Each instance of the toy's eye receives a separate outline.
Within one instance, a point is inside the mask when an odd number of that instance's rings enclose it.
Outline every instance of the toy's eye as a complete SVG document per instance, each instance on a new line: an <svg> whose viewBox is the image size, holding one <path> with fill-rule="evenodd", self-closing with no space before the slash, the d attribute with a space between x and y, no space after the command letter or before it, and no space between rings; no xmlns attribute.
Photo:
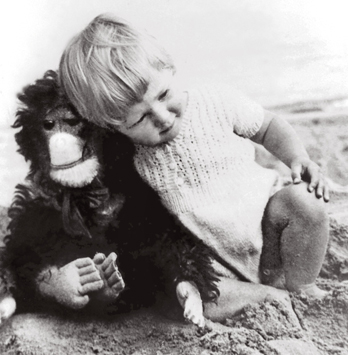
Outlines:
<svg viewBox="0 0 348 355"><path fill-rule="evenodd" d="M45 120L43 123L43 128L46 130L52 130L54 128L55 124L55 122L51 120Z"/></svg>
<svg viewBox="0 0 348 355"><path fill-rule="evenodd" d="M80 124L82 120L78 118L74 118L70 119L64 119L64 123L65 121L68 125L72 126L75 126L79 124L79 122Z"/></svg>

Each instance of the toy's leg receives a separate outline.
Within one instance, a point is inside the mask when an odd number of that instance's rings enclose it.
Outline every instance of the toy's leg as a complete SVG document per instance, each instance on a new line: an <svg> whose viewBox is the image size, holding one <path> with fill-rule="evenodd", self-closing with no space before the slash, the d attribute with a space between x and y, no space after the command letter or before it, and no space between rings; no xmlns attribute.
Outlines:
<svg viewBox="0 0 348 355"><path fill-rule="evenodd" d="M98 269L103 280L104 284L103 288L98 291L98 298L106 302L111 302L117 299L120 293L124 288L125 284L116 264L117 255L113 252L106 257L102 252L96 254L93 260L95 264Z"/></svg>
<svg viewBox="0 0 348 355"><path fill-rule="evenodd" d="M193 282L183 281L178 283L176 290L177 297L180 304L184 310L184 315L185 319L186 319L200 327L204 327L205 321L203 314L203 306L200 294L196 286Z"/></svg>
<svg viewBox="0 0 348 355"><path fill-rule="evenodd" d="M285 280L285 286L287 290L297 292L304 292L308 295L318 298L324 297L326 293L315 286L315 281L320 271L326 251L329 237L329 225L325 205L322 199L318 199L315 194L307 192L307 183L302 183L298 185L290 185L275 194L270 200L266 208L263 221L264 246L261 261L261 269L264 276L263 281L270 284L274 281L271 274L279 274L279 270L283 269Z"/></svg>
<svg viewBox="0 0 348 355"><path fill-rule="evenodd" d="M15 299L12 296L8 295L9 296L5 296L0 302L0 323L5 320L11 317L14 313L16 309L16 303Z"/></svg>
<svg viewBox="0 0 348 355"><path fill-rule="evenodd" d="M54 299L59 303L67 307L74 309L79 309L85 307L89 301L88 293L98 290L103 287L103 282L95 265L91 258L82 258L73 261L66 265L60 268L53 266L47 268L40 273L36 280L39 291L42 296Z"/></svg>
<svg viewBox="0 0 348 355"><path fill-rule="evenodd" d="M298 320L293 310L289 295L287 291L277 289L273 287L265 285L239 281L239 280L222 277L218 284L220 295L216 303L208 302L204 304L204 316L213 321L223 322L227 318L231 318L237 314L246 306L250 304L255 304L269 300L275 300L282 304L287 311L288 315L293 321L294 325L299 326Z"/></svg>

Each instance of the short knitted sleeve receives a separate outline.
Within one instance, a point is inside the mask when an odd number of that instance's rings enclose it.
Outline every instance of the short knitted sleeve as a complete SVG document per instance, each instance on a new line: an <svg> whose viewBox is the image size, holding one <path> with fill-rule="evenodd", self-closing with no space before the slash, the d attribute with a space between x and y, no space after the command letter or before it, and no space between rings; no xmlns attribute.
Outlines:
<svg viewBox="0 0 348 355"><path fill-rule="evenodd" d="M255 135L259 130L263 122L264 116L264 109L258 104L244 95L242 93L230 86L226 85L227 86L217 86L213 88L221 106L222 106L225 113L225 117L232 126L235 133L244 137L249 138Z"/></svg>

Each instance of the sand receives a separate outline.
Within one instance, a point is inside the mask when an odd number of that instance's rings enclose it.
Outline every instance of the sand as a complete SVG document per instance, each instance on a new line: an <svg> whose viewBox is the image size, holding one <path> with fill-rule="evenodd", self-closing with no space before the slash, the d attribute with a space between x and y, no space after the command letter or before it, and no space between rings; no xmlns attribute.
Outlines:
<svg viewBox="0 0 348 355"><path fill-rule="evenodd" d="M304 142L312 159L322 166L330 180L331 200L328 206L330 215L330 242L325 261L318 282L319 286L330 291L329 295L321 301L314 301L304 296L292 295L292 302L299 322L292 316L277 302L265 302L261 304L247 307L237 316L221 324L208 321L208 325L204 331L198 330L195 326L185 323L178 308L167 309L161 306L140 310L132 313L104 318L73 313L59 314L54 312L40 313L17 314L0 326L0 354L131 354L135 355L146 354L160 355L165 354L227 354L250 355L266 354L277 355L309 355L313 354L348 355L348 186L348 155L348 114L335 108L326 113L326 109L331 103L322 103L300 104L296 106L275 108L287 117ZM288 175L288 169L269 155L260 150L257 155L261 163L278 170L284 175ZM2 223L0 231L3 235L7 220L4 214L6 209L0 211Z"/></svg>

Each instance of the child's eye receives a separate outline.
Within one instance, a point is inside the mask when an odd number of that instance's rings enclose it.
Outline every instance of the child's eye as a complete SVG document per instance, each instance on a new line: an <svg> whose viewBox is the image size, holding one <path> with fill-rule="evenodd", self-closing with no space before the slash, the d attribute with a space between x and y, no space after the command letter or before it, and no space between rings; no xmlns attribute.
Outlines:
<svg viewBox="0 0 348 355"><path fill-rule="evenodd" d="M158 98L159 101L163 101L167 96L168 92L168 90L167 90L163 92Z"/></svg>
<svg viewBox="0 0 348 355"><path fill-rule="evenodd" d="M148 116L148 114L144 114L139 120L127 128L130 129L137 126L139 124Z"/></svg>

